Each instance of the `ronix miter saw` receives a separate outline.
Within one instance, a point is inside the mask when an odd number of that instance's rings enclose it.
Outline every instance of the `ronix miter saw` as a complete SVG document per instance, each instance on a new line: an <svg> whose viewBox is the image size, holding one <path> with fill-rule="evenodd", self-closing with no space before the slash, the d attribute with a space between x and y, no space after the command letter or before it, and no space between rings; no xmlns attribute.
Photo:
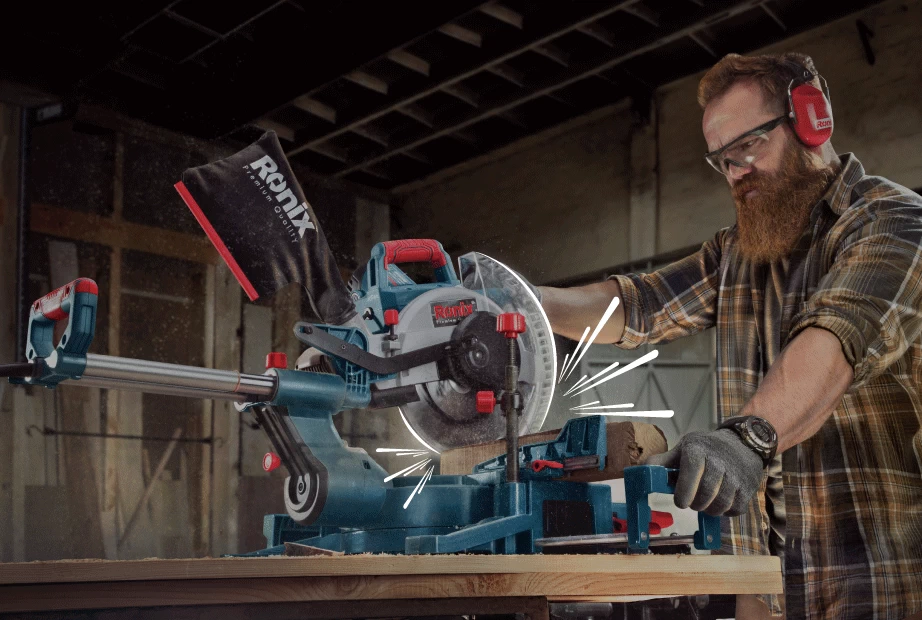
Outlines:
<svg viewBox="0 0 922 620"><path fill-rule="evenodd" d="M263 376L87 353L94 334L98 289L92 280L78 279L32 304L25 362L0 367L16 383L54 387L63 382L106 388L236 401L238 411L252 411L288 474L283 491L287 514L266 516L267 553L281 553L285 541L341 552L444 553L467 551L530 553L546 548L619 540L633 550L651 545L649 492L673 492L669 469L641 466L626 469L627 503L612 505L609 485L565 481L563 476L577 468L605 468L606 442L604 417L590 416L570 421L554 441L518 447L518 435L539 430L550 406L556 371L554 340L546 315L527 282L502 263L476 252L461 256L457 273L440 243L430 239L378 243L348 288L342 280L315 215L294 176L272 131L253 144L228 158L186 171L177 189L251 299L270 294L292 282L301 282L322 324L296 323L293 333L308 348L293 371L282 355L269 354ZM343 410L396 407L413 433L431 452L505 438L506 454L482 463L467 476L390 476L363 450L346 446L334 427L333 416ZM719 547L719 520L700 514L695 547L712 549ZM432 282L416 283L399 265L428 262L433 274ZM617 522L626 523L624 534L613 533Z"/></svg>

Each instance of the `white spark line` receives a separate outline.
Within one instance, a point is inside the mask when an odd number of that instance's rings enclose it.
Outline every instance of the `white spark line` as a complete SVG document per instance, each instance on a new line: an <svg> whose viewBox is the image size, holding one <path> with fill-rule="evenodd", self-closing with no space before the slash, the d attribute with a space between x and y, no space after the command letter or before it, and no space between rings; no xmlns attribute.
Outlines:
<svg viewBox="0 0 922 620"><path fill-rule="evenodd" d="M567 374L564 378L565 381L572 373L574 369L585 354L620 303L620 299L618 297L614 297L590 337L580 354L572 364Z"/></svg>
<svg viewBox="0 0 922 620"><path fill-rule="evenodd" d="M610 380L635 368L657 357L658 355L658 350L654 350L640 358L602 378L585 386L574 394L572 396L576 396Z"/></svg>
<svg viewBox="0 0 922 620"><path fill-rule="evenodd" d="M403 507L405 509L408 507L414 497L421 492L422 488L428 480L434 470L434 466L431 466L424 476L420 480L414 490L404 504Z"/></svg>
<svg viewBox="0 0 922 620"><path fill-rule="evenodd" d="M569 361L573 360L583 344L590 330L590 326L587 326L584 331L576 347L573 352L572 356ZM564 374L569 367L569 366L566 362L561 372L561 378Z"/></svg>
<svg viewBox="0 0 922 620"><path fill-rule="evenodd" d="M402 475L405 477L417 470L424 468L425 466L432 459L430 459L424 462L418 463L417 467L414 468Z"/></svg>
<svg viewBox="0 0 922 620"><path fill-rule="evenodd" d="M393 479L399 476L409 472L417 468L422 464L425 464L432 460L431 458L421 462L410 466L400 471L385 478L383 482L388 482Z"/></svg>
<svg viewBox="0 0 922 620"><path fill-rule="evenodd" d="M416 439L430 451L436 454L439 454L439 451L435 449L424 441L412 427L409 423L405 416L400 407L398 407L398 411L405 425L409 431L413 436Z"/></svg>
<svg viewBox="0 0 922 620"><path fill-rule="evenodd" d="M571 389L575 389L581 385L586 381L587 381L588 375L583 375L572 387Z"/></svg>
<svg viewBox="0 0 922 620"><path fill-rule="evenodd" d="M405 452L401 453L397 453L396 456L412 456L416 457L421 456L428 454L428 452Z"/></svg>
<svg viewBox="0 0 922 620"><path fill-rule="evenodd" d="M592 381L619 366L621 364L618 362L614 362L604 369L592 376L588 381ZM564 395L568 395L580 387L581 387L582 381L581 381L570 388Z"/></svg>
<svg viewBox="0 0 922 620"><path fill-rule="evenodd" d="M422 452L418 449L388 448L377 448L376 452L380 453L401 452L409 453Z"/></svg>
<svg viewBox="0 0 922 620"><path fill-rule="evenodd" d="M635 407L633 403L610 405L590 406L595 403L590 403L589 405L585 405L574 407L569 410L574 411L593 410L602 409L608 409L606 408L617 409L630 408Z"/></svg>
<svg viewBox="0 0 922 620"><path fill-rule="evenodd" d="M572 410L579 409L587 407L591 405L595 405L600 403L600 401L596 400L598 401L593 401L589 403L583 404L585 405L580 405L571 409Z"/></svg>
<svg viewBox="0 0 922 620"><path fill-rule="evenodd" d="M564 358L560 374L558 378L558 382L559 384L562 379L564 371L565 372L570 355L571 354L567 353Z"/></svg>
<svg viewBox="0 0 922 620"><path fill-rule="evenodd" d="M656 410L652 411L641 411L619 412L600 412L578 411L576 415L593 415L616 416L633 416L646 417L669 418L673 417L675 411L671 410Z"/></svg>

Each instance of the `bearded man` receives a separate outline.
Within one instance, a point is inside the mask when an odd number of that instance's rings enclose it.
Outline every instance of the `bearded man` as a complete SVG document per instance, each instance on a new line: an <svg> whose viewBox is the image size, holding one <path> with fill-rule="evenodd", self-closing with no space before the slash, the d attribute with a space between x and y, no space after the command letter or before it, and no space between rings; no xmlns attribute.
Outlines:
<svg viewBox="0 0 922 620"><path fill-rule="evenodd" d="M722 423L716 431L688 433L673 450L647 462L679 467L675 505L737 518L724 519L724 551L742 554L775 554L783 557L785 597L737 597L737 618L755 618L786 613L787 618L857 619L922 617L922 270L922 197L886 179L867 175L854 154L837 155L828 140L833 124L828 96L810 58L799 53L756 57L726 56L705 75L698 87L709 163L727 179L736 205L737 224L720 231L695 254L653 273L619 276L602 283L571 289L541 288L542 302L556 332L574 339L598 320L614 295L623 301L598 338L626 349L670 341L714 326L717 330L718 409Z"/></svg>

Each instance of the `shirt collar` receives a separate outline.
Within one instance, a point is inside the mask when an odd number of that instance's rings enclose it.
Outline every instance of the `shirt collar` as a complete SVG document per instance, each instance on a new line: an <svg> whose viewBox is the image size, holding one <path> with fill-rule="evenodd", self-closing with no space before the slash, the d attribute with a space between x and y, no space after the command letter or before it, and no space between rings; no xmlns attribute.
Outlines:
<svg viewBox="0 0 922 620"><path fill-rule="evenodd" d="M827 204L832 212L840 217L851 204L852 188L858 183L865 174L863 166L853 153L845 153L840 156L841 170L821 200Z"/></svg>

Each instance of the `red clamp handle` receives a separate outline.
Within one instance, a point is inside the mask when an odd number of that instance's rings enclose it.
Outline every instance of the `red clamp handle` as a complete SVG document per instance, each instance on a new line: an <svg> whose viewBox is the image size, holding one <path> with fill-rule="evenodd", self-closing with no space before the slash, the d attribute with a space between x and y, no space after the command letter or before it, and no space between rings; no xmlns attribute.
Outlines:
<svg viewBox="0 0 922 620"><path fill-rule="evenodd" d="M674 524L674 519L671 513L660 511L651 511L651 520L648 526L650 534L660 534L662 530ZM613 531L616 533L622 533L627 532L627 522L626 520L613 517Z"/></svg>
<svg viewBox="0 0 922 620"><path fill-rule="evenodd" d="M439 268L447 265L447 259L438 242L431 239L404 239L384 242L385 253L384 262L385 270L392 263L396 264L412 262L429 262L433 268Z"/></svg>
<svg viewBox="0 0 922 620"><path fill-rule="evenodd" d="M79 278L51 292L34 302L33 307L33 313L39 313L47 319L57 321L67 318L70 312L70 305L63 303L74 293L88 293L98 296L98 287L94 280L86 278Z"/></svg>
<svg viewBox="0 0 922 620"><path fill-rule="evenodd" d="M504 334L506 338L515 339L520 334L526 332L526 326L525 317L518 313L502 313L497 316L496 331Z"/></svg>
<svg viewBox="0 0 922 620"><path fill-rule="evenodd" d="M534 472L538 473L539 472L546 468L557 469L564 469L564 464L554 461L538 459L531 462L531 466Z"/></svg>
<svg viewBox="0 0 922 620"><path fill-rule="evenodd" d="M287 369L288 363L287 354L282 352L270 352L266 358L266 369Z"/></svg>
<svg viewBox="0 0 922 620"><path fill-rule="evenodd" d="M385 326L393 326L399 324L399 312L395 309L388 309L384 311L384 320Z"/></svg>
<svg viewBox="0 0 922 620"><path fill-rule="evenodd" d="M476 407L478 412L482 414L491 414L496 406L496 401L494 393L488 390L484 390L482 391L478 391L476 395Z"/></svg>

